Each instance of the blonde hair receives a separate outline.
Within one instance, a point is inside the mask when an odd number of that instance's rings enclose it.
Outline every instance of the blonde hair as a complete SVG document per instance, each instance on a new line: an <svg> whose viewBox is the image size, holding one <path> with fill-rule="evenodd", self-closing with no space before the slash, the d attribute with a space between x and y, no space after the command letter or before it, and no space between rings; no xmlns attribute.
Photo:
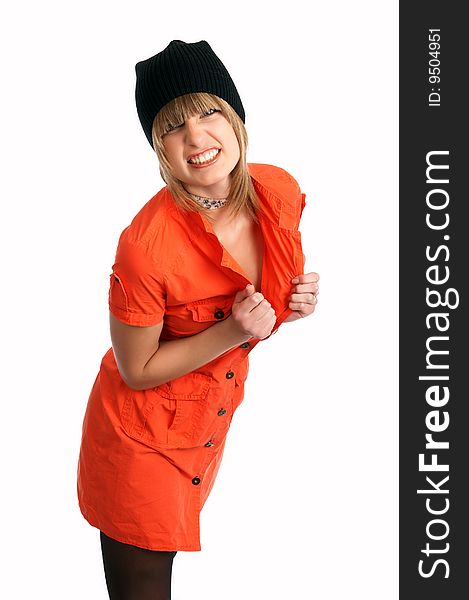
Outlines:
<svg viewBox="0 0 469 600"><path fill-rule="evenodd" d="M227 102L217 96L208 93L196 92L177 97L165 105L157 114L153 122L152 131L152 141L159 163L159 168L161 176L167 185L177 205L185 210L203 212L209 221L214 222L210 215L210 210L202 209L196 201L192 199L180 180L173 175L170 164L166 156L163 141L163 137L173 124L179 124L194 115L203 113L211 109L218 109L231 125L238 141L240 152L240 158L230 175L230 188L228 196L228 211L232 218L236 216L244 206L254 221L258 222L256 211L261 210L260 203L255 191L246 163L246 153L248 138L244 124L239 116Z"/></svg>

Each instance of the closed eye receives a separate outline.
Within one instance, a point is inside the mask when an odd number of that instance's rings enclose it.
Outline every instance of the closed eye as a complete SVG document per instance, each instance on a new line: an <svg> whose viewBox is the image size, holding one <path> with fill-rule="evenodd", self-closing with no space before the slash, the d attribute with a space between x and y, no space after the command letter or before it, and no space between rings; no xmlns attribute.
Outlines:
<svg viewBox="0 0 469 600"><path fill-rule="evenodd" d="M208 117L216 113L221 112L219 109L211 108L201 114L202 117ZM166 128L165 133L169 133L174 130L183 126L185 124L183 123L177 125L169 124L168 124Z"/></svg>
<svg viewBox="0 0 469 600"><path fill-rule="evenodd" d="M218 112L220 112L219 110L214 108L210 108L209 110L203 113L202 112L202 116L209 116Z"/></svg>
<svg viewBox="0 0 469 600"><path fill-rule="evenodd" d="M178 125L176 125L168 124L166 128L165 132L168 133L182 126L184 124L182 123Z"/></svg>

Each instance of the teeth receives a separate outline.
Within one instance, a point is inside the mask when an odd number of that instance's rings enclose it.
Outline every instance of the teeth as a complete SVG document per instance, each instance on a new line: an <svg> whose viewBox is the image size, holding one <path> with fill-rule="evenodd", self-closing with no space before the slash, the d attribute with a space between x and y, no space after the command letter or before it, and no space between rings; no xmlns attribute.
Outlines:
<svg viewBox="0 0 469 600"><path fill-rule="evenodd" d="M219 151L214 149L210 151L196 157L189 159L188 163L198 164L202 164L211 160L216 156Z"/></svg>

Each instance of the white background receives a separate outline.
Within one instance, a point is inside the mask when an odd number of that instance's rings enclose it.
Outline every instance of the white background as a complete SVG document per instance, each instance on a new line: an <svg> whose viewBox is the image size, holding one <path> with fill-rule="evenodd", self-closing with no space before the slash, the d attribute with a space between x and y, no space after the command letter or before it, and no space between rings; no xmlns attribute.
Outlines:
<svg viewBox="0 0 469 600"><path fill-rule="evenodd" d="M397 598L397 440L397 354L398 2L279 2L16 2L1 17L2 104L1 123L3 376L2 487L3 544L7 558L1 587L11 585L7 598L107 599L98 533L81 517L76 497L76 469L84 410L101 358L110 345L107 298L109 278L119 234L138 211L162 186L155 157L140 127L134 103L135 63L163 49L173 38L191 42L206 39L228 68L242 98L250 140L248 161L281 165L297 179L307 196L301 227L308 270L321 273L321 292L315 315L286 325L251 353L245 400L234 417L218 479L201 515L202 552L178 552L173 569L173 600L237 599L385 600Z"/></svg>

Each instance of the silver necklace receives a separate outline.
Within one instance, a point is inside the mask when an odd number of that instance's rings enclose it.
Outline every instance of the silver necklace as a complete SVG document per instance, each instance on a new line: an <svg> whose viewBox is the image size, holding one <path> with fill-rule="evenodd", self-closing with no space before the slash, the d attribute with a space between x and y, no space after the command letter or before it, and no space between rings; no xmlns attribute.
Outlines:
<svg viewBox="0 0 469 600"><path fill-rule="evenodd" d="M221 207L225 205L227 201L227 198L221 198L219 199L202 197L194 194L188 193L198 204L204 208L209 209L216 209Z"/></svg>

